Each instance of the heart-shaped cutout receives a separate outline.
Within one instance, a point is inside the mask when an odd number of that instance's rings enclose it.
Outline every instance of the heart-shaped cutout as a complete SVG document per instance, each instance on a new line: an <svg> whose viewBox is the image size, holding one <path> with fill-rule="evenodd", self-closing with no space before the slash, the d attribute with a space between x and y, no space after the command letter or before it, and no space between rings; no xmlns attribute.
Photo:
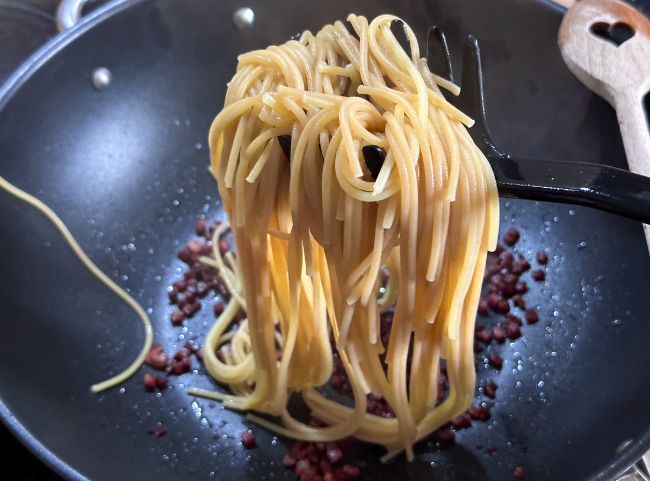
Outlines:
<svg viewBox="0 0 650 481"><path fill-rule="evenodd" d="M605 22L598 22L591 25L590 30L592 34L604 40L609 42L618 47L633 37L636 32L630 25L622 22L617 22L613 24Z"/></svg>

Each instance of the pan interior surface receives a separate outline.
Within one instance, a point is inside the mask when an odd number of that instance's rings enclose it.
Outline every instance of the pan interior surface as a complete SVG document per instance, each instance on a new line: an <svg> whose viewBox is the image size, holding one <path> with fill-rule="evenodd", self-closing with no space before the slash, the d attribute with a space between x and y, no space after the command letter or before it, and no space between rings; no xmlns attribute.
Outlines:
<svg viewBox="0 0 650 481"><path fill-rule="evenodd" d="M283 41L304 28L313 29L353 12L371 17L388 11L404 18L421 37L435 23L448 32L455 61L460 61L464 34L473 33L482 43L489 122L497 144L516 156L596 162L625 167L625 159L612 108L584 88L563 65L555 40L562 12L532 1L482 0L307 2L284 0L281 4L251 0L256 22L242 31L230 19L240 5L229 0L140 1L117 11L47 58L41 67L27 73L0 112L0 175L48 203L62 218L94 261L147 308L154 322L157 340L171 353L189 340L201 341L213 320L209 304L183 328L171 327L166 289L182 272L175 253L192 236L196 217L223 217L215 183L208 172L207 130L222 104L226 83L234 72L237 54ZM442 452L425 443L412 464L401 458L381 466L377 447L354 448L366 479L510 480L515 466L524 466L528 481L608 479L650 445L650 385L647 380L650 299L647 280L650 264L640 224L584 208L519 201L502 201L502 232L514 225L523 233L516 249L530 257L544 247L550 254L546 283L531 290L528 303L539 307L540 322L503 349L505 364L499 373L486 369L479 354L479 380L494 379L500 386L491 420L458 434L455 448ZM3 274L0 278L0 395L6 422L34 448L37 442L68 467L66 477L91 480L293 479L280 461L290 442L256 428L257 449L243 450L239 434L249 427L241 415L208 401L187 396L188 387L215 388L197 363L193 372L171 379L171 388L161 394L145 393L139 374L120 387L95 396L88 387L123 369L137 353L143 336L138 319L80 265L53 227L36 211L0 192ZM101 92L92 88L91 75L100 66L112 72L111 84ZM168 435L156 439L147 432L162 425ZM620 455L616 448L630 441Z"/></svg>

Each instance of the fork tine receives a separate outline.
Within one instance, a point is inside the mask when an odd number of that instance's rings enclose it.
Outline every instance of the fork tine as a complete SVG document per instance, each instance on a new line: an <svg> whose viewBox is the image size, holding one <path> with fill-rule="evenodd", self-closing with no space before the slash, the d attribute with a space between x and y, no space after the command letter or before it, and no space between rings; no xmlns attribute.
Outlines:
<svg viewBox="0 0 650 481"><path fill-rule="evenodd" d="M486 112L484 99L483 78L480 49L478 41L473 35L469 35L464 45L461 86L461 94L454 102L457 107L474 119L477 123L469 131L474 141L486 156L508 157L508 155L500 151L496 146L490 134L486 118Z"/></svg>
<svg viewBox="0 0 650 481"><path fill-rule="evenodd" d="M428 30L427 35L426 57L430 71L445 78L451 82L454 82L453 77L453 71L451 61L451 57L446 37L443 30L438 26L433 26Z"/></svg>
<svg viewBox="0 0 650 481"><path fill-rule="evenodd" d="M400 45L410 58L412 55L410 44L408 38L406 34L404 22L400 20L394 20L391 22L390 29L391 31Z"/></svg>

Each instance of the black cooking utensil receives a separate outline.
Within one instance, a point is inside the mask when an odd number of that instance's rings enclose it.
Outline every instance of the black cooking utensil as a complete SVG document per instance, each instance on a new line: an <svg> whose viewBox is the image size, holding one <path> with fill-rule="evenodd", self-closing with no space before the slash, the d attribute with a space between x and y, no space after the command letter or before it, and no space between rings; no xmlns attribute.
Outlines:
<svg viewBox="0 0 650 481"><path fill-rule="evenodd" d="M650 178L622 169L605 165L582 162L544 161L514 158L497 147L491 136L487 123L480 49L478 39L469 34L464 45L461 91L459 96L446 95L452 103L476 121L475 125L468 131L476 144L486 156L493 170L501 197L565 203L591 207L650 224ZM453 71L450 52L444 31L435 25L427 33L427 58L431 70L453 82ZM365 145L362 150L364 159L373 179L377 176L386 153L379 146ZM391 29L397 40L410 56L410 49L401 20L396 20L391 25ZM287 135L280 135L278 139L285 155L289 158L291 138ZM356 32L348 22L344 22L349 31L356 36Z"/></svg>
<svg viewBox="0 0 650 481"><path fill-rule="evenodd" d="M486 156L494 172L500 196L504 197L557 202L588 206L650 224L650 178L622 169L600 164L514 158L497 147L490 134L487 122L480 48L476 37L469 35L465 41L463 57L461 92L458 97L448 96L452 103L477 122L468 132L476 144ZM427 33L427 57L432 71L439 72L453 82L450 53L444 32L438 27L433 27Z"/></svg>

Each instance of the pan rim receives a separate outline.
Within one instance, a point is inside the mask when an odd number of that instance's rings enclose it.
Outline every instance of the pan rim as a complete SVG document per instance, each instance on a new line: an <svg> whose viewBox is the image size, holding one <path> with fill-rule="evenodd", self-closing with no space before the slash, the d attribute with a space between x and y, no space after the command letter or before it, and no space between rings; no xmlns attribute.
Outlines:
<svg viewBox="0 0 650 481"><path fill-rule="evenodd" d="M0 87L0 112L7 104L26 82L46 63L66 47L98 24L114 15L147 0L112 0L98 8L81 19L79 23L69 30L57 34L25 60ZM58 475L65 479L73 481L92 481L65 461L33 435L13 413L0 394L0 420L15 437L34 455Z"/></svg>
<svg viewBox="0 0 650 481"><path fill-rule="evenodd" d="M107 4L96 9L81 20L79 24L67 31L56 35L24 61L0 88L0 112L26 82L45 64L70 44L82 36L92 28L116 14L149 0L111 0ZM17 439L33 454L58 475L66 479L76 481L92 481L56 454L29 431L12 412L0 395L0 420ZM623 453L616 454L612 462L582 481L611 481L639 460L650 447L650 426L647 426L645 431L634 441L627 446ZM566 10L547 0L533 0L549 9L562 11Z"/></svg>

